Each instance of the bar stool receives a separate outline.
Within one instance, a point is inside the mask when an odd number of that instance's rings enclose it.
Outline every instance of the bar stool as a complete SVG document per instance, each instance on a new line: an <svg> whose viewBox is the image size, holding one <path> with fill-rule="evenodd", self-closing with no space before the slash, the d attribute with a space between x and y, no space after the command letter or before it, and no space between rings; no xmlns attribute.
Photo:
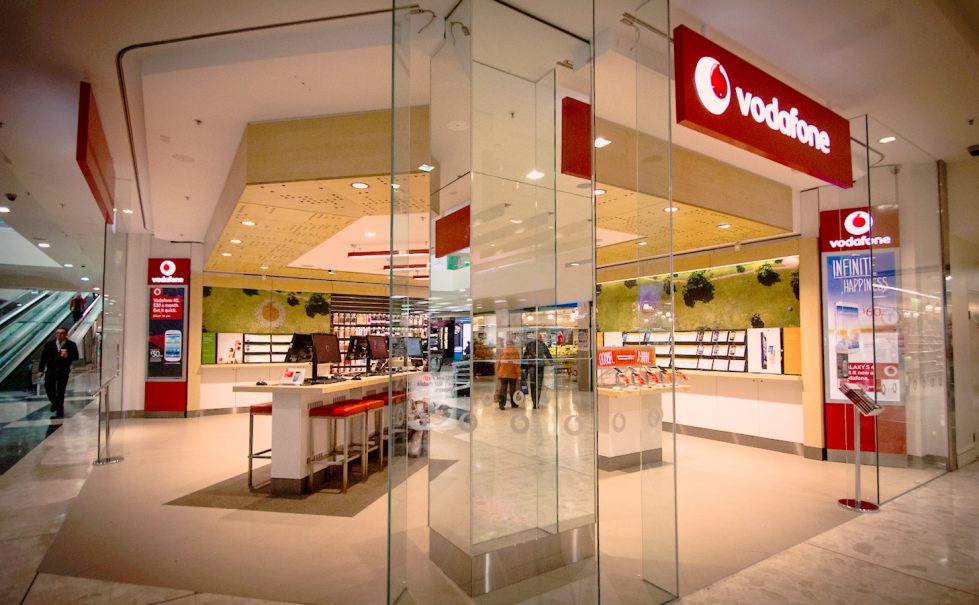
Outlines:
<svg viewBox="0 0 979 605"><path fill-rule="evenodd" d="M250 406L249 411L249 434L248 457L248 472L247 476L249 490L253 489L253 460L258 459L271 460L271 447L257 452L253 451L254 443L254 422L255 416L272 416L272 402L267 402Z"/></svg>
<svg viewBox="0 0 979 605"><path fill-rule="evenodd" d="M326 452L314 453L308 459L309 464L321 463L327 466L342 465L342 485L338 493L346 493L348 481L348 463L359 456L361 460L361 474L366 480L367 474L367 429L366 414L369 400L347 400L332 404L316 407L309 410L310 422L310 447L313 448L313 418L324 418L331 421L330 438ZM351 421L359 416L363 419L360 443L352 443ZM337 442L338 423L342 422L344 435L342 447L338 449Z"/></svg>
<svg viewBox="0 0 979 605"><path fill-rule="evenodd" d="M376 396L382 401L380 408L388 407L390 401L395 406L405 406L407 399L407 393L403 391L396 391L398 392L380 394ZM378 428L375 424L375 432L370 436L378 441L381 445L381 458L383 463L384 451L383 443L387 443L387 456L390 463L390 443L389 426L382 426ZM403 411L407 414L407 409ZM383 418L383 414L379 415Z"/></svg>

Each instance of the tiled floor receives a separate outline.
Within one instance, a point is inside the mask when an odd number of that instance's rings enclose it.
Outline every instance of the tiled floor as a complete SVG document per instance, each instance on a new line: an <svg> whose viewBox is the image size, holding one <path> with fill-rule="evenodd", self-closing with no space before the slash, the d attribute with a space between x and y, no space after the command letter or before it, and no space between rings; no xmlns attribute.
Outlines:
<svg viewBox="0 0 979 605"><path fill-rule="evenodd" d="M95 411L92 405L67 421L0 478L0 603L70 603L272 603L255 597L313 603L374 603L384 582L386 503L383 499L352 518L167 506L168 500L240 472L247 419L241 415L187 419L129 421L119 437L127 458L123 464L92 469L90 462L95 450ZM979 468L975 465L941 477L886 505L881 513L859 517L831 506L832 499L845 489L847 473L838 474L834 465L713 442L679 440L681 531L680 558L684 603L979 603ZM470 600L427 561L427 475L420 471L408 480L409 603L594 603L597 595L594 559ZM638 491L663 482L645 483L641 473L600 473L600 485L602 514L602 603L659 603L664 595L635 578L641 551L635 551L637 527L632 518L643 513ZM809 508L759 509L756 517L737 522L752 494L711 501L705 496L756 475L773 484L761 499L792 498L806 482L813 493ZM487 430L487 444L508 445L510 437ZM725 557L748 569L727 577ZM495 419L534 413L528 410L496 412ZM717 581L705 589L694 591L697 582ZM908 487L928 476L905 477ZM671 458L658 470L671 475ZM550 410L538 416L553 426ZM716 518L716 524L704 524L705 514ZM684 584L683 568L694 568Z"/></svg>

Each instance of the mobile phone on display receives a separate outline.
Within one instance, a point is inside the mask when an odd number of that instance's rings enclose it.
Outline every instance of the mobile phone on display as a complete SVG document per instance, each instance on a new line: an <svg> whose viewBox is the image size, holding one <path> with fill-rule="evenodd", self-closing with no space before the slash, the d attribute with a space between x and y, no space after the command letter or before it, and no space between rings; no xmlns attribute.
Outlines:
<svg viewBox="0 0 979 605"><path fill-rule="evenodd" d="M835 306L835 331L838 337L834 347L836 356L837 378L842 379L849 378L848 366L850 349L859 349L859 341L850 338L851 334L858 333L859 311L859 306L853 303L837 302Z"/></svg>
<svg viewBox="0 0 979 605"><path fill-rule="evenodd" d="M182 357L182 334L180 330L167 330L164 335L164 361L172 363L179 362Z"/></svg>

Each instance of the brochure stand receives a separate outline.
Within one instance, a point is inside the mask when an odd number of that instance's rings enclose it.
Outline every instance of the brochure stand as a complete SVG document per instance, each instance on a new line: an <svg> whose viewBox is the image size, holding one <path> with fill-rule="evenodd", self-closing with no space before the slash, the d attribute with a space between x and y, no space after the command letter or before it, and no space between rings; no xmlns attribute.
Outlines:
<svg viewBox="0 0 979 605"><path fill-rule="evenodd" d="M876 416L882 411L881 407L860 388L850 384L844 384L840 386L840 390L852 403L854 413L855 439L854 451L855 457L855 485L854 498L842 498L837 501L842 507L859 512L875 512L879 510L879 505L861 499L861 459L860 416Z"/></svg>

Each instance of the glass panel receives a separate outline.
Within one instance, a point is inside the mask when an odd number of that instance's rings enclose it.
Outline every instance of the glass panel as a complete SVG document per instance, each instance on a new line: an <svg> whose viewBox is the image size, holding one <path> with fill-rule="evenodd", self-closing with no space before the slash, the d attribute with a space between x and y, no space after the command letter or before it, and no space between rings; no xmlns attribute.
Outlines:
<svg viewBox="0 0 979 605"><path fill-rule="evenodd" d="M439 412L432 420L431 457L448 467L430 475L431 558L467 592L481 595L575 561L583 571L594 565L595 488L592 396L589 365L577 362L589 359L592 269L591 179L560 172L561 108L565 97L590 102L590 46L586 39L548 24L550 15L529 15L492 0L463 0L446 19L446 42L432 59L432 157L439 180L433 205L446 225L460 208L470 216L456 227L469 230L469 241L440 252L440 238L452 239L436 225L431 288L433 339L430 354L433 405ZM566 602L590 602L598 597L593 583L566 594ZM463 580L449 571L441 552L453 552ZM582 17L591 14L591 1L561 9ZM535 583L532 594L545 590ZM519 564L510 557L534 562Z"/></svg>
<svg viewBox="0 0 979 605"><path fill-rule="evenodd" d="M428 125L412 122L411 60L413 31L409 1L393 0L391 22L392 65L391 69L390 206L389 229L390 254L387 258L389 294L387 358L388 388L387 424L389 465L388 472L387 603L395 603L408 588L408 475L409 456L419 457L419 452L411 450L408 440L409 417L407 413L414 390L406 383L415 381L415 376L403 377L410 314L412 310L409 302L412 291L421 289L412 286L411 273L401 269L412 264L412 257L403 255L413 248L421 247L418 241L427 242L428 212L412 215L412 195L427 194L427 181L422 185L414 183L410 175L418 169L412 162L412 129L425 129ZM396 393L409 393L408 401L394 398ZM413 429L420 429L416 419L411 421ZM417 438L423 437L421 431L416 430ZM377 439L383 442L383 433ZM427 204L420 209L427 211Z"/></svg>
<svg viewBox="0 0 979 605"><path fill-rule="evenodd" d="M870 117L867 122L869 145L882 156L870 169L872 225L870 231L875 278L873 291L874 359L874 391L883 411L877 418L878 448L880 460L880 500L887 501L938 475L947 468L948 456L944 292L937 164L934 159L889 127ZM896 135L896 140L883 143L887 138Z"/></svg>
<svg viewBox="0 0 979 605"><path fill-rule="evenodd" d="M663 280L672 273L672 221L670 184L671 152L669 9L667 2L648 2L609 29L615 47L596 59L596 251L598 268L597 325L600 337L597 374L600 488L601 576L603 594L632 594L646 602L668 602L678 594L675 439L672 427L675 406L672 367L673 294ZM598 17L611 22L612 14Z"/></svg>
<svg viewBox="0 0 979 605"><path fill-rule="evenodd" d="M104 252L101 290L102 298L101 332L96 340L99 350L99 377L103 398L100 404L99 436L97 459L102 460L123 455L122 427L123 422L122 372L125 364L123 355L127 249L127 235L118 223L105 226ZM134 359L131 363L143 363Z"/></svg>

